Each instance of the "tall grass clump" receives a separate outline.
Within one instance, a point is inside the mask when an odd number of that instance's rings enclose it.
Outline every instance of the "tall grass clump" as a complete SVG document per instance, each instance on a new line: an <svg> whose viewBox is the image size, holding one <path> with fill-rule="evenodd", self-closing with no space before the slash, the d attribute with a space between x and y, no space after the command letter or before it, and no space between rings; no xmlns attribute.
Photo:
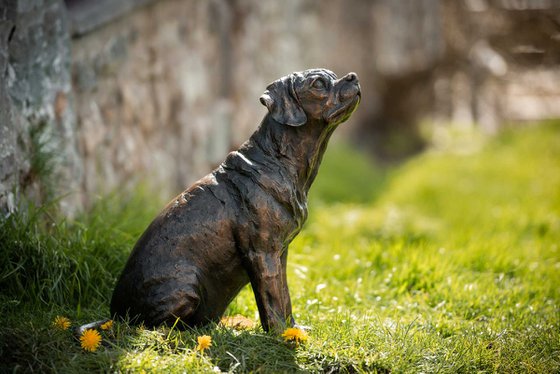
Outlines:
<svg viewBox="0 0 560 374"><path fill-rule="evenodd" d="M153 217L156 208L146 208L146 199L137 194L130 198L114 195L98 201L91 211L74 220L68 220L56 214L55 202L38 207L30 204L0 221L0 287L3 308L37 307L42 308L53 308L62 307L79 311L85 306L94 306L102 314L108 315L107 303L116 279L136 238Z"/></svg>

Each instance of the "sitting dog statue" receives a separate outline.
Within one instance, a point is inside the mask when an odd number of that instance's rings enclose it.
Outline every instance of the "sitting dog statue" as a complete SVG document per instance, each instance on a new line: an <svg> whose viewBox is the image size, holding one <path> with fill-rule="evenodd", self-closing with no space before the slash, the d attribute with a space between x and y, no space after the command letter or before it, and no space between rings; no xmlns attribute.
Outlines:
<svg viewBox="0 0 560 374"><path fill-rule="evenodd" d="M218 321L231 301L249 281L252 285L263 329L277 332L294 325L286 275L288 246L301 229L307 215L307 193L315 178L330 136L338 125L347 120L357 107L361 97L357 75L351 72L339 79L333 72L325 69L313 69L291 74L271 83L259 100L269 110L255 133L236 151L231 152L219 167L172 200L152 222L137 242L116 285L111 302L111 314L118 318L129 318L134 323L142 323L148 326L173 325L179 318L183 326L196 326Z"/></svg>

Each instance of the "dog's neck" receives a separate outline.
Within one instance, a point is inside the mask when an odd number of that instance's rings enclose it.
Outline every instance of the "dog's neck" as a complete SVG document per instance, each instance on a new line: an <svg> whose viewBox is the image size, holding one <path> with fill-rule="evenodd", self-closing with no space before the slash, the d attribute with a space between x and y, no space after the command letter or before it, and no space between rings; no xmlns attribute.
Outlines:
<svg viewBox="0 0 560 374"><path fill-rule="evenodd" d="M241 151L247 150L247 157L259 157L252 154L257 149L249 150L249 147L255 147L268 157L263 157L263 163L269 157L273 157L281 161L273 167L282 166L284 172L294 181L297 189L306 198L310 187L316 176L329 139L336 126L329 127L322 121L310 120L304 125L297 127L293 127L276 122L268 113L259 127L248 142L248 147L242 147Z"/></svg>

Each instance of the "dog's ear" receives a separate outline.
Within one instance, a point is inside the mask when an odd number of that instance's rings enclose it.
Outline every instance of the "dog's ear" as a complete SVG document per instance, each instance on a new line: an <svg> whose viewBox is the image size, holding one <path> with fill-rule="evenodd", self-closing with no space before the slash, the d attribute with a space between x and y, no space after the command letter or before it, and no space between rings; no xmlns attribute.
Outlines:
<svg viewBox="0 0 560 374"><path fill-rule="evenodd" d="M300 126L306 123L307 117L300 105L298 101L293 86L294 82L293 77L289 76L278 80L270 84L265 92L260 98L260 102L266 106L273 119L279 123L291 126Z"/></svg>

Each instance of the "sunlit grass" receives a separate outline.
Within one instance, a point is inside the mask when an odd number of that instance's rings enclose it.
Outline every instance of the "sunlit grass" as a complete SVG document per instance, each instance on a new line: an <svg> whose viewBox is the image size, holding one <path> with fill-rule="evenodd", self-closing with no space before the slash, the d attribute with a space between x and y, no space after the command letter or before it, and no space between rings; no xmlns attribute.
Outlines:
<svg viewBox="0 0 560 374"><path fill-rule="evenodd" d="M281 337L264 334L259 328L241 331L215 326L182 332L172 329L146 330L115 322L113 335L107 336L96 353L83 352L71 332L52 328L56 315L67 315L74 324L108 317L108 303L115 280L135 239L156 213L159 202L146 209L147 196L126 200L102 200L94 211L75 222L58 222L39 212L35 217L15 216L1 224L1 291L3 324L0 328L0 371L18 369L39 371L152 371L161 372L224 371L427 372L558 372L560 363L560 124L549 125L512 131L485 142L468 154L451 150L428 152L393 170L383 172L350 148L336 144L329 150L311 194L310 217L304 230L290 246L288 276L297 323L310 327L307 342L296 348L285 343ZM241 314L256 320L258 312L250 289L245 289L229 308L228 315ZM196 351L197 336L211 335L213 345L202 353Z"/></svg>

